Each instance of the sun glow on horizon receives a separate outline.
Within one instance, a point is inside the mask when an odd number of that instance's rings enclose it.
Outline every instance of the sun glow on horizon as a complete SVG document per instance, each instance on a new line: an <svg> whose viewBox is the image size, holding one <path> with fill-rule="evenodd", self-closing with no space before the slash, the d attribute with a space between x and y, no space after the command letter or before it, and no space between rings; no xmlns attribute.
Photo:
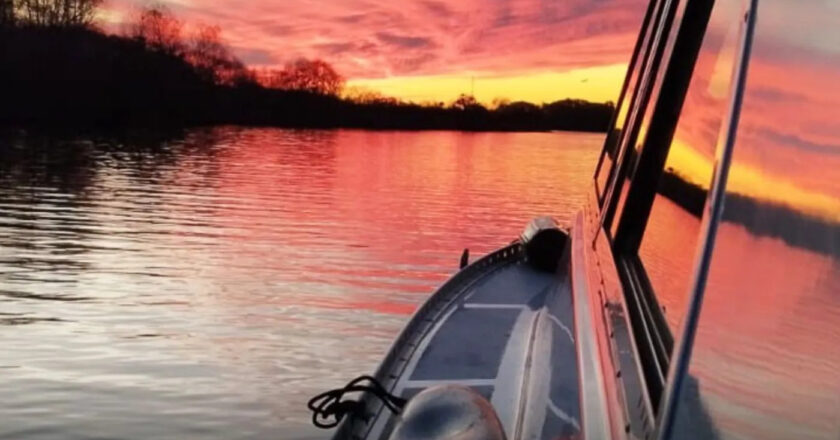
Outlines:
<svg viewBox="0 0 840 440"><path fill-rule="evenodd" d="M814 217L840 223L840 200L831 194L802 186L788 179L763 172L760 167L740 162L733 164L729 173L727 191L778 205L794 207ZM706 156L683 141L677 140L672 144L665 168L677 169L681 178L706 190L709 189L713 172L714 159Z"/></svg>
<svg viewBox="0 0 840 440"><path fill-rule="evenodd" d="M503 75L475 73L413 76L396 76L385 78L350 78L347 83L348 87L357 87L378 92L384 95L411 102L438 102L449 103L461 94L472 95L480 102L491 105L494 100L525 101L537 104L565 99L582 99L594 102L616 101L626 70L626 64L613 64L558 72L545 71Z"/></svg>

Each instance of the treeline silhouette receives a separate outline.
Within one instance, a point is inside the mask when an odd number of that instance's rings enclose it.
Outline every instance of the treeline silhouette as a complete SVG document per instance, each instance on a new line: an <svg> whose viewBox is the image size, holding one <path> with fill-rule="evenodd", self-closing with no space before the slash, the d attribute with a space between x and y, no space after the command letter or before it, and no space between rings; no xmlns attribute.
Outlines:
<svg viewBox="0 0 840 440"><path fill-rule="evenodd" d="M521 130L559 130L606 131L614 105L568 100L539 105L522 102L503 102L491 108L464 94L451 103L420 104L404 102L368 91L346 90L344 79L328 63L318 60L297 60L280 69L249 70L225 45L218 27L199 24L187 27L163 7L153 6L137 11L119 34L108 34L97 26L93 17L102 0L0 0L0 124L79 127L161 126L231 124L321 128L342 127L388 129Z"/></svg>
<svg viewBox="0 0 840 440"><path fill-rule="evenodd" d="M789 245L806 249L828 255L834 255L840 247L840 223L833 220L797 210L795 205L787 205L729 191L726 195L726 207L721 218L725 221L746 226L751 234L780 239ZM657 184L657 193L673 202L698 219L703 216L706 201L708 197L708 189L694 182L674 168L669 166L662 171ZM626 159L632 163L638 161L636 149L631 148L625 153L629 155ZM614 142L607 152L614 162L617 155ZM620 133L612 132L607 136L618 137Z"/></svg>
<svg viewBox="0 0 840 440"><path fill-rule="evenodd" d="M722 220L746 226L752 234L780 239L789 245L806 249L828 255L833 255L840 246L840 224L829 219L819 217L796 210L794 206L788 206L736 193L727 193L726 198L726 208L723 213ZM702 217L708 190L688 180L671 167L663 172L658 185L658 193L672 201L696 217Z"/></svg>

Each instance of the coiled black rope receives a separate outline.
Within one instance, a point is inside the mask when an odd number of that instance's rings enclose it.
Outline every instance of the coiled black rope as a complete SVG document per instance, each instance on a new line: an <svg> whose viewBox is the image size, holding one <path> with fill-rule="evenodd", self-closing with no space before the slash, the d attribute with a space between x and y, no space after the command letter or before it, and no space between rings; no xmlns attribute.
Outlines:
<svg viewBox="0 0 840 440"><path fill-rule="evenodd" d="M308 408L313 412L312 421L315 426L324 429L333 428L348 414L360 415L365 406L361 400L341 400L345 393L368 392L379 398L392 413L399 414L407 400L391 394L374 378L367 375L363 375L349 382L345 387L324 392L313 397L307 404Z"/></svg>

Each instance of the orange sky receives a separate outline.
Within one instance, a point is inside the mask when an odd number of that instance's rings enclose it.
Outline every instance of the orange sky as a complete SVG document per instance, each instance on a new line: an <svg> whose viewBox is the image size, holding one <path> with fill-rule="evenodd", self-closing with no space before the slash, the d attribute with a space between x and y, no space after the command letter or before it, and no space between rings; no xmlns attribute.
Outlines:
<svg viewBox="0 0 840 440"><path fill-rule="evenodd" d="M568 97L604 101L616 99L646 4L646 0L446 0L300 0L292 1L240 0L161 0L179 17L189 23L200 22L219 25L237 56L250 66L276 66L301 57L325 59L349 80L349 85L362 86L412 101L451 101L460 93L469 93L473 86L477 97L486 103L498 98L544 102ZM116 28L131 11L144 4L143 0L110 0L101 16Z"/></svg>

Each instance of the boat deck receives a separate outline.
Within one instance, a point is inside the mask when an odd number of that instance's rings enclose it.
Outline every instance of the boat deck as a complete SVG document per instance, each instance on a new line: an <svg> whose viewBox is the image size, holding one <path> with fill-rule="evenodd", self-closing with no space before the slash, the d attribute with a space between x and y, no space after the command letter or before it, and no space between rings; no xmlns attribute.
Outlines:
<svg viewBox="0 0 840 440"><path fill-rule="evenodd" d="M551 439L570 437L580 431L579 387L573 327L573 309L566 260L561 265L562 270L555 274L540 272L530 267L517 247L512 246L506 256L484 264L479 262L463 270L439 290L426 306L420 309L398 341L378 375L389 383L392 393L408 398L429 386L454 383L471 387L490 401L497 413L508 438ZM358 438L387 439L397 418L380 409L363 430L352 429Z"/></svg>

